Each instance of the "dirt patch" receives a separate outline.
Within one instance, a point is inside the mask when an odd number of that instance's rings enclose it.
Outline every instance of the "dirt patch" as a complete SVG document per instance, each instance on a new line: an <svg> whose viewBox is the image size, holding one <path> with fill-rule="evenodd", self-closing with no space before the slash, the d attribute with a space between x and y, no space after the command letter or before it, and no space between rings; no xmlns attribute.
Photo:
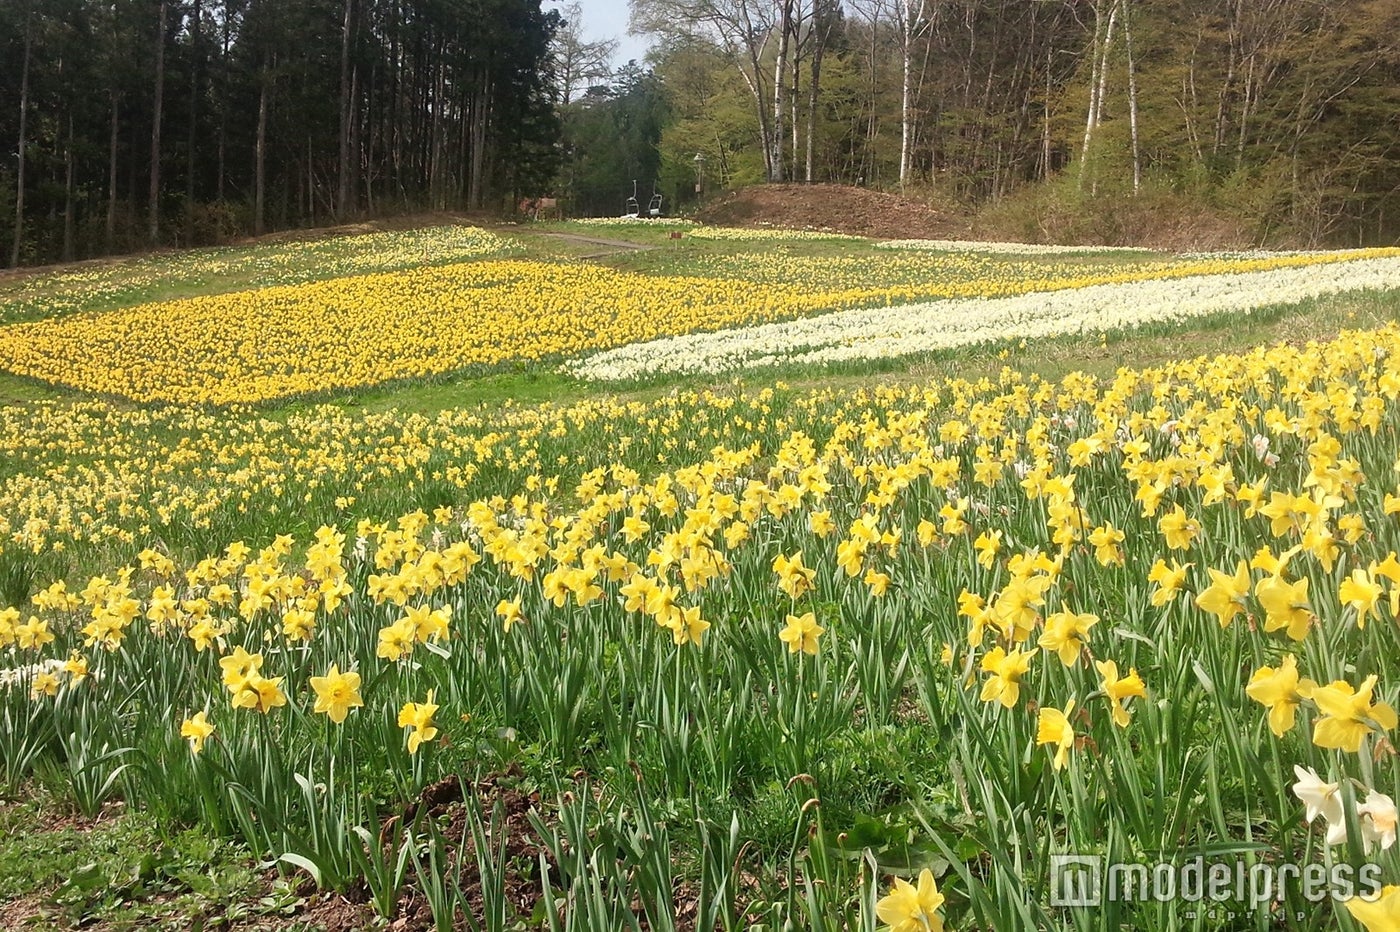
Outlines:
<svg viewBox="0 0 1400 932"><path fill-rule="evenodd" d="M27 895L14 899L0 902L0 929L13 930L23 929L49 916L51 911L46 908L41 898L35 895Z"/></svg>
<svg viewBox="0 0 1400 932"><path fill-rule="evenodd" d="M605 247L602 251L574 257L581 260L601 258L628 251L641 251L655 249L657 246L622 240L601 238L568 233L548 232L534 234L565 242L586 246Z"/></svg>
<svg viewBox="0 0 1400 932"><path fill-rule="evenodd" d="M959 214L939 209L917 199L850 186L826 184L765 184L745 188L726 196L704 208L697 217L704 223L724 226L769 227L837 232L886 239L948 239L967 238L968 220Z"/></svg>
<svg viewBox="0 0 1400 932"><path fill-rule="evenodd" d="M1239 219L1185 196L1159 191L1144 191L1141 197L1105 196L1087 200L1065 185L1031 186L999 202L987 204L975 213L940 207L918 198L840 185L765 184L748 187L722 197L697 215L703 223L725 226L829 231L882 239L926 239L1019 242L1038 244L1127 246L1168 251L1199 251L1245 248L1255 244Z"/></svg>
<svg viewBox="0 0 1400 932"><path fill-rule="evenodd" d="M543 896L537 872L541 855L553 866L547 850L539 842L530 814L541 809L539 793L522 790L520 771L513 769L481 778L469 791L453 776L425 788L418 801L406 809L401 823L388 825L385 830L386 856L402 837L399 826L412 824L415 820L432 820L443 837L442 857L445 873L459 878L466 907L474 917L481 917L486 909L483 885L478 866L477 842L471 824L478 819L492 851L482 852L488 862L501 855L507 872L501 880L507 909L515 914L507 921L531 917ZM434 928L432 911L422 892L410 884L398 904L398 917L391 928L414 932ZM474 813L470 810L479 801L479 809Z"/></svg>

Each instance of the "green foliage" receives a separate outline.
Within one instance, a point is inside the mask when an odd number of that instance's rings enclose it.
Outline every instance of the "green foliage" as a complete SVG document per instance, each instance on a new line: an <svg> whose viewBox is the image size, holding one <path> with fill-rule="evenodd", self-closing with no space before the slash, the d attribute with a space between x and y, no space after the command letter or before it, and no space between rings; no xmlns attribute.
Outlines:
<svg viewBox="0 0 1400 932"><path fill-rule="evenodd" d="M562 185L568 196L569 212L576 216L622 216L626 200L632 194L634 180L640 208L645 210L652 193L661 184L661 166L657 145L668 114L659 79L632 63L619 72L611 85L596 86L566 108L564 145L570 156L563 170ZM663 195L668 202L672 200L669 189Z"/></svg>

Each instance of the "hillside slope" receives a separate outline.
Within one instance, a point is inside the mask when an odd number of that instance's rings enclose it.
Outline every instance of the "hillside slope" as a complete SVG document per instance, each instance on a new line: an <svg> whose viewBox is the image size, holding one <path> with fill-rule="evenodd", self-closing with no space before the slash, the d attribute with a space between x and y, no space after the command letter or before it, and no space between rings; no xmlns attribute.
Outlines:
<svg viewBox="0 0 1400 932"><path fill-rule="evenodd" d="M878 238L904 239L913 238L943 239L966 237L968 224L964 218L936 210L925 203L894 194L877 192L858 187L829 184L765 184L739 189L706 206L697 217L706 224L748 227L760 226L833 231Z"/></svg>

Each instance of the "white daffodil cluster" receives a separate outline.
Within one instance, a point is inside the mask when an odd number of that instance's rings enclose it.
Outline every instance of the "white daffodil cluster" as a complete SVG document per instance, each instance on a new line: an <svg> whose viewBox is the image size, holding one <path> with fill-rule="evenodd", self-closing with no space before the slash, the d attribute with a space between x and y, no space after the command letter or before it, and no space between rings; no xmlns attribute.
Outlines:
<svg viewBox="0 0 1400 932"><path fill-rule="evenodd" d="M954 240L909 239L884 241L874 244L879 248L897 250L967 253L989 253L1013 255L1091 255L1115 253L1144 253L1153 251L1138 247L1120 246L1035 244L1006 242ZM1197 258L1216 258L1218 254L1203 254Z"/></svg>
<svg viewBox="0 0 1400 932"><path fill-rule="evenodd" d="M1267 270L1117 283L1000 298L956 299L850 311L704 333L694 333L620 347L566 365L567 372L592 380L627 380L660 373L713 373L783 364L808 364L892 358L963 346L1128 329L1146 324L1181 321L1213 314L1248 311L1349 291L1400 288L1400 257L1382 257Z"/></svg>
<svg viewBox="0 0 1400 932"><path fill-rule="evenodd" d="M1310 824L1321 814L1327 828L1325 840L1328 845L1341 845L1347 840L1347 822L1341 782L1325 782L1315 770L1295 765L1294 770L1298 780L1292 787L1294 793L1305 806L1305 819ZM1365 799L1355 806L1355 813L1361 830L1364 847L1369 854L1378 844L1381 850L1387 850L1395 844L1397 833L1397 821L1400 817L1394 799L1373 789L1362 787L1366 792Z"/></svg>

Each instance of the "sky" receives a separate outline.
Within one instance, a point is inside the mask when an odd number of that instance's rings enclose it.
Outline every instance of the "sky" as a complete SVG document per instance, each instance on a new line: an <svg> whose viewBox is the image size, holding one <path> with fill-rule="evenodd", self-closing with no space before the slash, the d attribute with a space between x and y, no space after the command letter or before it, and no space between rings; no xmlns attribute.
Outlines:
<svg viewBox="0 0 1400 932"><path fill-rule="evenodd" d="M612 64L615 69L632 59L642 62L649 44L645 37L627 35L629 19L628 0L579 0L583 10L583 25L586 38L590 40L616 39L617 45ZM543 9L557 9L561 4L557 2L544 2Z"/></svg>

